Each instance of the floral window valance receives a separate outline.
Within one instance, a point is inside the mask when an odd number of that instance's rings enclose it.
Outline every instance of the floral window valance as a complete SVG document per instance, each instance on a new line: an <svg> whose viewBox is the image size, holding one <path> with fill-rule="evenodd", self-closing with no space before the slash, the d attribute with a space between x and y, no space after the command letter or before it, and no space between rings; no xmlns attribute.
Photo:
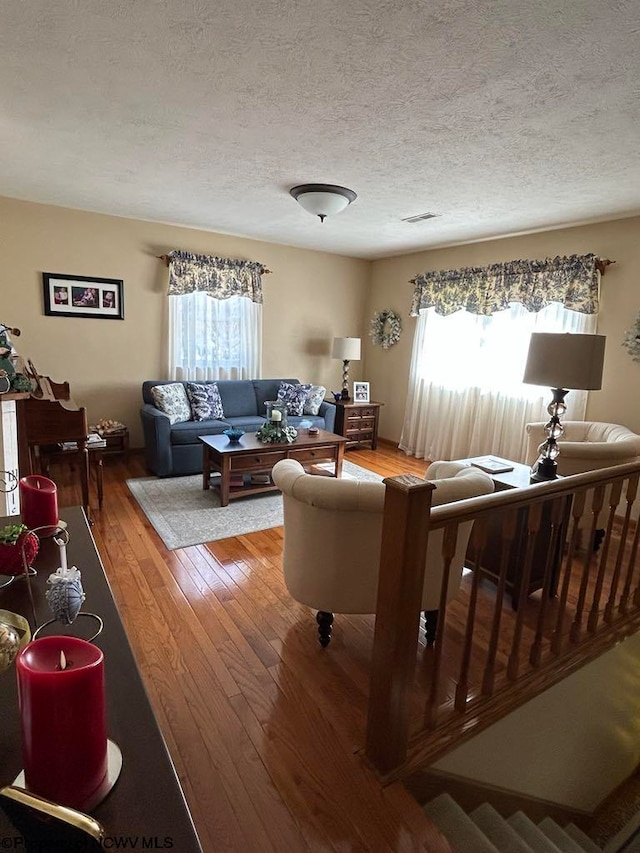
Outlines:
<svg viewBox="0 0 640 853"><path fill-rule="evenodd" d="M510 303L521 303L529 312L538 312L552 302L561 303L568 309L587 314L597 314L599 309L600 260L594 253L582 256L575 255L537 260L517 260L493 264L485 267L473 267L454 270L430 271L420 274L413 279L414 289L410 315L417 316L420 309L434 307L437 314L446 316L463 309L473 314L488 316L508 308Z"/></svg>
<svg viewBox="0 0 640 853"><path fill-rule="evenodd" d="M168 254L169 264L169 285L168 292L170 296L190 294L197 291L206 293L217 299L227 299L234 296L245 297L256 303L263 303L262 284L261 275L270 272L262 264L256 261L232 259L193 254L180 251L174 251Z"/></svg>

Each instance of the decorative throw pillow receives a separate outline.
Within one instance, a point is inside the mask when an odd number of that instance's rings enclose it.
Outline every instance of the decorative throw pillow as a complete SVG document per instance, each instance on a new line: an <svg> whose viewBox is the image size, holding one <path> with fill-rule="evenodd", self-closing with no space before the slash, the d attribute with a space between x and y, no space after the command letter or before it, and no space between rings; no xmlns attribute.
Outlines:
<svg viewBox="0 0 640 853"><path fill-rule="evenodd" d="M326 390L325 386L311 385L304 402L303 407L303 414L317 416L319 413L320 406L323 401Z"/></svg>
<svg viewBox="0 0 640 853"><path fill-rule="evenodd" d="M300 384L294 385L289 383L281 382L277 397L278 401L285 404L288 414L294 416L302 416L303 412L304 403L311 385L309 384Z"/></svg>
<svg viewBox="0 0 640 853"><path fill-rule="evenodd" d="M198 421L215 419L220 420L224 418L224 414L223 407L217 383L199 383L187 382L187 396L190 403L193 420Z"/></svg>
<svg viewBox="0 0 640 853"><path fill-rule="evenodd" d="M168 416L171 424L188 421L191 421L191 410L185 389L182 383L172 383L168 384L155 386L151 389L151 394L157 408Z"/></svg>

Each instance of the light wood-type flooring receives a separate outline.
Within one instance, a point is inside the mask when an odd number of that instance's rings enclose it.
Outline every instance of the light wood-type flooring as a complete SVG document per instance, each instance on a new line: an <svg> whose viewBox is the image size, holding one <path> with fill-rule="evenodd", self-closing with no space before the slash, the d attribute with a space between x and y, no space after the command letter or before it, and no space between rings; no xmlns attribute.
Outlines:
<svg viewBox="0 0 640 853"><path fill-rule="evenodd" d="M373 616L338 616L331 645L323 650L317 641L314 613L293 601L284 587L281 570L282 527L174 551L167 551L126 487L127 478L147 475L140 455L133 453L127 459L112 457L106 459L104 508L98 512L96 495L92 490L93 533L150 697L185 792L205 853L236 851L247 853L295 853L299 851L399 851L431 851L445 853L450 849L401 783L383 788L356 751L363 747ZM385 476L408 472L423 474L427 465L383 444L377 451L352 450L347 459ZM52 468L51 474L58 484L60 507L79 504L81 495L67 466Z"/></svg>

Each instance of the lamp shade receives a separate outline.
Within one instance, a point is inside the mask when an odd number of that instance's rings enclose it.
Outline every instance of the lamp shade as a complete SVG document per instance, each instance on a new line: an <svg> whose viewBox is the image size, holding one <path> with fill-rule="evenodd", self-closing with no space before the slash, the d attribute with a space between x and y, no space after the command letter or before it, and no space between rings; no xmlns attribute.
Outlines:
<svg viewBox="0 0 640 853"><path fill-rule="evenodd" d="M360 360L361 354L361 339L353 337L342 337L340 338L334 338L333 342L332 357L344 360Z"/></svg>
<svg viewBox="0 0 640 853"><path fill-rule="evenodd" d="M605 345L605 337L597 335L564 333L533 333L531 337L523 382L529 384L558 388L581 390L596 390L602 388L602 379Z"/></svg>
<svg viewBox="0 0 640 853"><path fill-rule="evenodd" d="M323 221L326 216L339 213L358 197L351 189L335 185L321 184L304 184L292 188L289 193L297 200L300 205L311 214L316 215Z"/></svg>

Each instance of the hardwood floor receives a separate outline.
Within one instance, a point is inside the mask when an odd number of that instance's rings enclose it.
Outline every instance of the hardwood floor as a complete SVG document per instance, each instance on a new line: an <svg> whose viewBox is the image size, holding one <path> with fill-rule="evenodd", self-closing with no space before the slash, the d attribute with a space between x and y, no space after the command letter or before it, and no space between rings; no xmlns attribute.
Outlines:
<svg viewBox="0 0 640 853"><path fill-rule="evenodd" d="M322 649L316 639L314 613L289 598L281 574L282 527L168 552L126 487L126 478L146 475L141 458L133 453L127 460L112 457L105 460L103 510L97 511L97 497L92 493L93 533L159 722L174 761L206 853L225 851L341 851L427 851L446 853L450 848L400 783L382 788L356 751L363 747L373 616L339 617L329 649ZM409 472L423 474L427 464L381 444L377 450L349 451L348 460L386 476ZM80 504L80 495L67 468L57 467L50 472L58 484L60 507Z"/></svg>

